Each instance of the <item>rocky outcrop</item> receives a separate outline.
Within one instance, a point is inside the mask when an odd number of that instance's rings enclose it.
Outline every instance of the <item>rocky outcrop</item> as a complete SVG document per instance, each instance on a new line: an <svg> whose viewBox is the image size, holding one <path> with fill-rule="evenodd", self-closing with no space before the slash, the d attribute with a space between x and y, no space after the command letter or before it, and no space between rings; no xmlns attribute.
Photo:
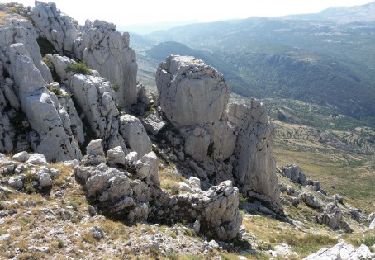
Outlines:
<svg viewBox="0 0 375 260"><path fill-rule="evenodd" d="M224 180L233 179L243 194L269 202L278 209L279 195L275 161L272 152L272 129L265 110L260 102L252 100L250 105L242 104L228 104L228 88L222 75L213 68L207 65L201 60L189 57L171 55L166 61L160 64L156 74L156 81L159 93L159 100L161 109L168 120L179 132L184 140L184 153L192 158L202 166L214 184Z"/></svg>
<svg viewBox="0 0 375 260"><path fill-rule="evenodd" d="M340 208L339 206L338 206L334 203L329 203L325 208L323 213L317 216L317 223L326 225L332 229L336 230L341 229L348 233L354 232L353 231L345 220L344 218L344 214Z"/></svg>
<svg viewBox="0 0 375 260"><path fill-rule="evenodd" d="M116 25L101 21L88 22L82 27L78 26L76 21L60 12L53 3L36 2L35 7L32 8L30 17L34 23L40 37L44 38L49 41L60 54L75 57L80 60L84 61L87 65L96 70L103 76L110 80L117 90L116 94L120 107L129 106L135 103L137 98L136 85L136 81L137 65L134 51L129 46L129 35L127 32L121 33L116 30Z"/></svg>
<svg viewBox="0 0 375 260"><path fill-rule="evenodd" d="M120 131L121 135L126 141L128 146L134 151L141 157L151 151L151 142L149 137L146 132L144 127L139 119L134 116L128 115L123 115L120 119L120 125L121 123Z"/></svg>
<svg viewBox="0 0 375 260"><path fill-rule="evenodd" d="M93 70L91 75L86 75L68 70L69 66L76 63L74 60L56 54L54 55L47 55L46 57L51 63L56 74L60 77L74 97L76 103L80 108L93 133L94 137L103 139L105 149L113 148L119 145L125 149L126 149L125 143L119 132L120 127L119 123L120 113L117 109L114 94L111 83L100 77L98 73Z"/></svg>
<svg viewBox="0 0 375 260"><path fill-rule="evenodd" d="M178 127L191 125L206 124L212 123L218 121L222 116L229 97L229 91L222 74L221 74L213 68L203 63L203 61L192 57L180 56L169 56L165 62L161 63L156 73L156 82L160 95L160 105L166 116L174 125Z"/></svg>
<svg viewBox="0 0 375 260"><path fill-rule="evenodd" d="M129 33L125 32L121 34L120 32L116 31L115 25L101 21L95 21L92 23L86 23L82 38L82 43L85 47L82 56L82 60L90 66L98 71L102 75L110 80L116 87L116 94L120 107L133 105L137 100L136 82L137 68L135 53L129 46Z"/></svg>
<svg viewBox="0 0 375 260"><path fill-rule="evenodd" d="M6 183L10 187L18 191L29 193L38 192L48 194L55 180L60 174L59 170L52 167L47 167L46 157L42 154L28 154L27 152L24 152L14 155L12 159L0 159L0 174L2 177L2 183Z"/></svg>
<svg viewBox="0 0 375 260"><path fill-rule="evenodd" d="M362 244L359 248L355 248L350 244L348 244L342 241L337 244L331 248L324 248L319 250L318 252L311 255L303 259L308 260L331 259L366 259L370 260L375 258L375 254L371 253L371 252L367 246Z"/></svg>
<svg viewBox="0 0 375 260"><path fill-rule="evenodd" d="M81 158L81 153L78 147L78 142L73 136L73 132L71 126L66 119L66 111L54 94L48 91L47 84L53 80L47 67L42 60L36 40L36 34L34 29L30 22L15 15L9 17L9 20L0 29L1 40L0 44L1 52L0 59L3 66L1 81L1 86L5 85L3 92L5 99L2 106L11 111L2 120L2 134L5 142L2 146L8 151L16 150L19 146L23 146L18 143L13 143L16 137L9 133L12 128L11 124L18 118L22 118L27 123L16 126L21 130L24 129L24 136L23 141L35 151L45 154L48 160L67 160L77 158Z"/></svg>
<svg viewBox="0 0 375 260"><path fill-rule="evenodd" d="M231 181L222 182L217 186L212 186L208 191L202 191L200 187L200 180L197 178L190 178L188 182L180 185L181 191L179 195L168 197L164 194L158 193L157 199L153 204L155 212L153 218L158 219L164 219L169 223L175 221L179 221L184 220L199 226L198 231L218 238L222 240L229 240L235 238L239 231L242 222L242 218L239 211L239 190L232 185Z"/></svg>
<svg viewBox="0 0 375 260"><path fill-rule="evenodd" d="M35 6L30 13L30 17L34 24L38 32L39 37L45 38L52 44L54 48L62 54L66 53L73 54L75 45L75 40L79 37L80 33L78 29L78 24L75 20L70 17L63 14L57 9L55 3L45 3L36 1Z"/></svg>
<svg viewBox="0 0 375 260"><path fill-rule="evenodd" d="M82 165L75 168L75 176L84 185L87 197L91 203L97 206L100 211L113 217L125 220L129 223L141 222L149 219L153 221L171 223L181 221L187 221L191 223L200 223L197 231L224 240L231 240L238 235L242 220L239 210L239 190L229 181L224 182L217 186L212 187L206 191L202 191L199 178L191 178L186 184L186 189L182 189L180 194L172 196L160 189L159 182L159 161L153 151L143 156L137 161L129 162L128 171L118 168L109 168L106 163L100 139L91 141L87 148L87 154L82 161Z"/></svg>
<svg viewBox="0 0 375 260"><path fill-rule="evenodd" d="M236 144L236 153L235 178L241 190L248 195L262 198L276 204L280 203L279 202L278 180L276 174L276 164L272 149L272 133L273 129L269 122L265 109L262 104L252 99L250 106L245 106L247 108L240 108L243 110L247 109L247 113L240 124L236 126L239 132ZM238 106L244 106L239 104L230 106L229 111L234 108L239 111ZM234 114L234 112L229 112L229 114Z"/></svg>

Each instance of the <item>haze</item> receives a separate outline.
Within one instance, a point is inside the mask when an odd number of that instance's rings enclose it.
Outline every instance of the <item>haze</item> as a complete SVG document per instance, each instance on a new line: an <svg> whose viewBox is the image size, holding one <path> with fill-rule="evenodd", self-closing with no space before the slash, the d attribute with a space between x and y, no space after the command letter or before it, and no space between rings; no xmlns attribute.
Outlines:
<svg viewBox="0 0 375 260"><path fill-rule="evenodd" d="M191 0L187 1L165 0L151 1L141 0L123 1L109 0L103 1L81 0L54 0L59 8L67 14L73 17L82 23L87 19L93 20L97 19L109 21L123 27L135 25L171 22L193 21L198 22L243 18L255 16L266 16L273 17L294 14L317 12L326 8L336 6L351 6L365 4L370 0L264 0L260 1L256 0L233 0L229 1L205 0ZM17 0L25 5L34 6L34 0ZM1 2L12 2L7 0L1 0Z"/></svg>

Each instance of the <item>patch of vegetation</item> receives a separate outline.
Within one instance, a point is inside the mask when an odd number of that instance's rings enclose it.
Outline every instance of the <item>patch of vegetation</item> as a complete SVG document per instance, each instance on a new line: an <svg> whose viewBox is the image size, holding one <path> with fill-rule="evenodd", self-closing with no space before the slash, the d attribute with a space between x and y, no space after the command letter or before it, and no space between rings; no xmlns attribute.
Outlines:
<svg viewBox="0 0 375 260"><path fill-rule="evenodd" d="M91 75L92 75L92 71L85 63L81 62L76 62L78 63L73 63L68 66L66 70L66 72L72 72L76 74Z"/></svg>
<svg viewBox="0 0 375 260"><path fill-rule="evenodd" d="M358 246L362 245L360 244L365 244L367 246L371 248L374 244L375 246L375 232L371 233L373 234L365 234L363 238L357 240L355 244Z"/></svg>
<svg viewBox="0 0 375 260"><path fill-rule="evenodd" d="M4 23L5 22L5 18L7 15L5 12L1 11L0 12L0 25Z"/></svg>
<svg viewBox="0 0 375 260"><path fill-rule="evenodd" d="M63 96L64 93L62 92L60 88L57 87L52 85L48 85L47 88L49 91L53 93L57 96Z"/></svg>
<svg viewBox="0 0 375 260"><path fill-rule="evenodd" d="M322 188L332 194L338 193L346 197L349 203L354 206L372 212L375 206L373 198L375 197L375 189L373 188L375 184L375 168L373 156L360 155L347 153L343 154L337 152L337 150L324 150L314 149L314 151L309 151L305 148L295 148L277 142L274 150L279 167L280 166L292 163L299 165L309 178L320 181Z"/></svg>
<svg viewBox="0 0 375 260"><path fill-rule="evenodd" d="M37 190L34 185L34 183L38 180L36 174L34 174L29 171L25 174L24 185L25 192L29 194L37 192Z"/></svg>
<svg viewBox="0 0 375 260"><path fill-rule="evenodd" d="M315 252L320 248L334 245L338 240L316 226L313 227L314 232L301 232L301 230L295 228L290 224L281 222L265 216L251 216L247 215L243 221L246 230L250 233L255 235L260 241L258 243L261 250L268 250L277 245L282 243L286 243L291 247L294 252L298 253L301 258Z"/></svg>
<svg viewBox="0 0 375 260"><path fill-rule="evenodd" d="M178 194L179 190L178 182L182 182L186 179L184 177L178 174L176 169L174 165L170 165L168 166L160 167L159 170L160 186L163 190L167 191L173 195L174 195Z"/></svg>
<svg viewBox="0 0 375 260"><path fill-rule="evenodd" d="M112 89L116 92L118 92L120 88L119 84L115 83L113 84L112 85Z"/></svg>

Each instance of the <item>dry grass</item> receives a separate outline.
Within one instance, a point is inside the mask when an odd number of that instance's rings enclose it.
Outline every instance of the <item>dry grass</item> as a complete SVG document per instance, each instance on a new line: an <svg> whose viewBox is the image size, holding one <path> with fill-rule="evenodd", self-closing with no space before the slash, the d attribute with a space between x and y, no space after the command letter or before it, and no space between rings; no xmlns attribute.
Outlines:
<svg viewBox="0 0 375 260"><path fill-rule="evenodd" d="M0 11L0 25L3 25L5 23L5 19L7 15L8 14L2 11Z"/></svg>
<svg viewBox="0 0 375 260"><path fill-rule="evenodd" d="M172 164L168 166L163 166L159 167L159 171L160 185L162 189L174 195L178 194L178 183L183 181L186 180L183 176L179 175L175 165Z"/></svg>
<svg viewBox="0 0 375 260"><path fill-rule="evenodd" d="M265 250L271 249L274 246L281 243L286 243L291 246L293 251L299 254L299 258L312 253L325 246L329 246L334 245L337 241L336 237L332 234L316 226L311 227L311 230L302 230L291 225L263 216L244 216L243 224L248 232L254 234L257 238L261 240L260 247Z"/></svg>
<svg viewBox="0 0 375 260"><path fill-rule="evenodd" d="M327 190L330 194L334 194L338 193L345 196L350 204L370 212L375 208L375 203L373 199L375 196L375 168L371 164L375 159L370 156L361 155L339 154L334 151L324 153L318 150L314 152L290 149L285 146L279 146L274 149L279 166L290 163L294 163L298 164L308 177L321 182L323 189Z"/></svg>

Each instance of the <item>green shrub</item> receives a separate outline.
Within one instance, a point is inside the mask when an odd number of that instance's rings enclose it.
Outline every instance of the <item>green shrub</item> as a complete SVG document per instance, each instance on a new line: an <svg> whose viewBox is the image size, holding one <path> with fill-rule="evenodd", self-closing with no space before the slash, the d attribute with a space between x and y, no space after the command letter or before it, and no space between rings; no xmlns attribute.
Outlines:
<svg viewBox="0 0 375 260"><path fill-rule="evenodd" d="M63 92L57 87L50 85L48 85L47 88L50 92L52 92L57 96L62 96L63 94Z"/></svg>
<svg viewBox="0 0 375 260"><path fill-rule="evenodd" d="M375 245L375 235L367 235L362 239L360 240L358 244L361 245L359 244L364 244L369 247L372 247L370 246Z"/></svg>
<svg viewBox="0 0 375 260"><path fill-rule="evenodd" d="M118 84L112 84L112 89L116 92L118 92L120 87L119 86Z"/></svg>
<svg viewBox="0 0 375 260"><path fill-rule="evenodd" d="M84 63L82 62L79 62L71 64L67 67L66 72L72 72L78 74L90 75L92 74L92 70Z"/></svg>

